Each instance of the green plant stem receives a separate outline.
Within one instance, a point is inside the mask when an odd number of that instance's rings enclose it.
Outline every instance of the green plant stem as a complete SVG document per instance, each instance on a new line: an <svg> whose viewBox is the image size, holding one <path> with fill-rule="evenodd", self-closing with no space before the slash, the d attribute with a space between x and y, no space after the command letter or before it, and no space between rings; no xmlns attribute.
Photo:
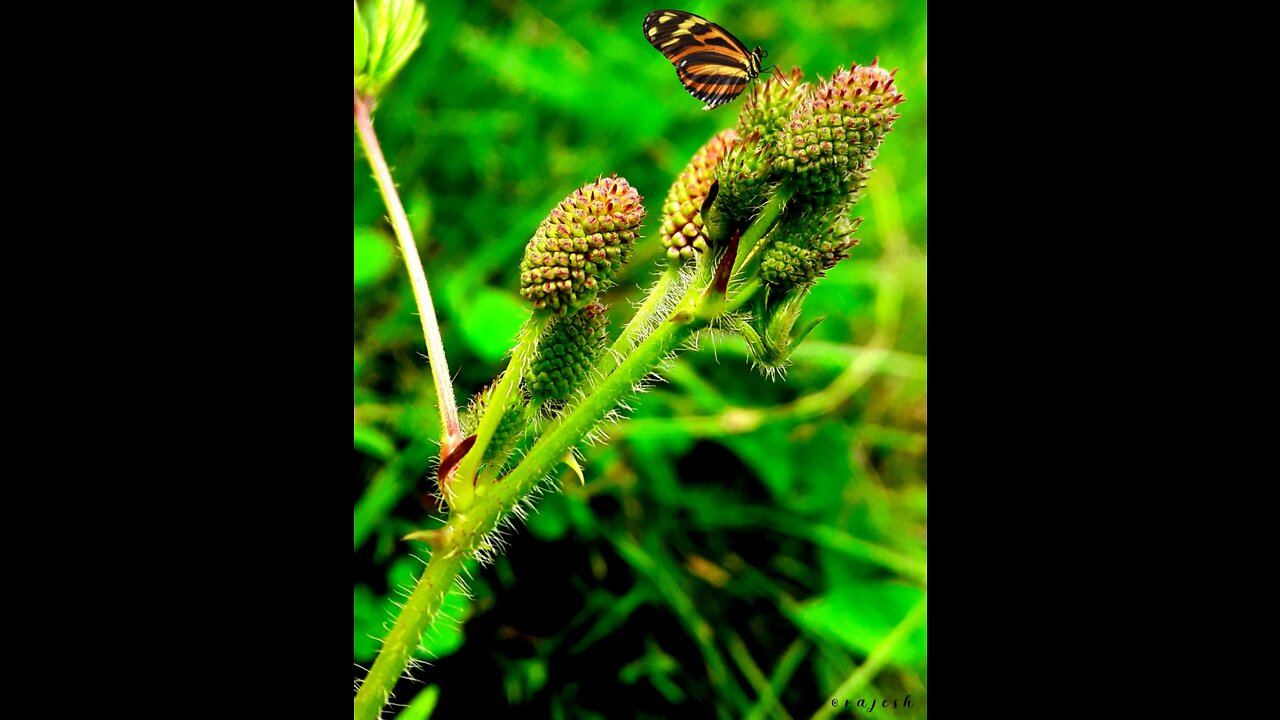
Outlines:
<svg viewBox="0 0 1280 720"><path fill-rule="evenodd" d="M777 694L752 657L749 650L739 634L731 629L727 633L726 645L731 657L755 691L758 703L757 707L764 706L773 711L774 715L785 720L791 720L791 716L780 706L774 709L778 704Z"/></svg>
<svg viewBox="0 0 1280 720"><path fill-rule="evenodd" d="M922 380L927 378L927 360L925 356L911 353L866 346L828 342L810 337L797 347L791 357L794 365L805 365L817 370L832 372L845 371L858 356L869 354L883 358L876 363L877 373L902 378ZM716 346L719 357L749 358L749 351L745 342L739 337L730 336L720 338ZM729 309L735 309L731 301Z"/></svg>
<svg viewBox="0 0 1280 720"><path fill-rule="evenodd" d="M802 636L796 639L783 654L770 678L770 686L773 691L772 698L762 697L746 716L744 720L759 720L772 710L782 692L789 684L792 676L803 660L809 649L808 641Z"/></svg>
<svg viewBox="0 0 1280 720"><path fill-rule="evenodd" d="M406 666L412 646L430 626L440 608L444 592L455 580L463 559L485 546L500 521L549 473L556 463L617 405L649 373L676 347L703 324L694 320L691 305L696 304L697 291L689 289L676 314L685 319L665 322L645 339L610 376L602 381L591 395L575 406L559 425L545 433L513 471L494 484L480 484L475 488L473 501L464 509L452 504L448 523L440 529L424 574L402 610L356 700L357 720L372 719L385 698ZM479 439L464 462L481 456ZM514 377L510 369L518 367L515 355L506 373ZM456 477L465 478L461 465ZM501 393L495 390L495 405Z"/></svg>
<svg viewBox="0 0 1280 720"><path fill-rule="evenodd" d="M426 342L428 358L436 388L442 424L441 457L445 457L462 439L454 392L431 294L409 223L373 128L371 114L372 99L363 97L356 90L354 111L358 135L384 201L408 271Z"/></svg>
<svg viewBox="0 0 1280 720"><path fill-rule="evenodd" d="M470 505L473 485L487 449L514 393L518 391L519 382L536 351L539 338L554 316L544 312L535 312L529 322L523 327L509 363L491 396L476 433L475 443L459 464L449 488L451 506L464 512ZM493 464L501 464L503 458L493 458Z"/></svg>
<svg viewBox="0 0 1280 720"><path fill-rule="evenodd" d="M778 532L805 540L847 556L876 565L918 583L922 587L927 587L927 563L886 547L853 536L837 528L805 522L801 518L786 519L778 517L777 513L768 513L753 508L744 510L748 521L771 527Z"/></svg>
<svg viewBox="0 0 1280 720"><path fill-rule="evenodd" d="M374 663L356 695L354 702L354 720L375 720L389 699L396 682L405 668L420 639L438 613L448 592L452 587L465 558L463 554L457 552L450 554L435 552L383 644Z"/></svg>
<svg viewBox="0 0 1280 720"><path fill-rule="evenodd" d="M705 287L695 282L688 287L668 319L646 336L587 396L541 436L516 468L496 482L476 484L473 496L464 503L452 502L449 522L441 528L423 576L404 607L357 698L357 720L375 717L377 706L360 714L362 698L367 707L384 700L408 661L409 652L436 617L445 593L455 580L463 558L470 557L483 548L502 519L542 481L561 459L616 407L651 372L690 335L707 326L711 318L699 317ZM459 465L455 478L472 479L502 414L492 409L503 407L510 391L515 387L523 366L548 318L534 319L524 331L478 430L475 444ZM455 483L455 491L472 492L470 481Z"/></svg>
<svg viewBox="0 0 1280 720"><path fill-rule="evenodd" d="M891 632L882 639L868 656L865 662L861 665L838 687L832 696L836 701L851 697L856 694L872 680L893 653L927 618L927 594L916 605ZM843 708L824 703L822 707L812 716L812 720L822 720L829 717Z"/></svg>
<svg viewBox="0 0 1280 720"><path fill-rule="evenodd" d="M478 498L474 510L479 512L482 505L496 503L504 510L508 510L549 472L559 460L628 395L639 382L685 339L704 324L694 320L691 313L683 313L683 319L666 321L634 349L613 373L599 383L593 392L571 410L558 424L547 430L517 467L492 488L487 497Z"/></svg>
<svg viewBox="0 0 1280 720"><path fill-rule="evenodd" d="M725 312L733 312L737 310L757 293L760 289L762 284L758 277L751 277L739 286L729 288L732 292L733 298L726 303Z"/></svg>
<svg viewBox="0 0 1280 720"><path fill-rule="evenodd" d="M663 273L654 284L641 305L610 348L610 352L604 354L597 365L597 370L603 375L608 375L618 364L618 357L624 357L649 329L660 320L657 316L664 306L668 295L680 286L677 282L680 272L680 267L669 264Z"/></svg>
<svg viewBox="0 0 1280 720"><path fill-rule="evenodd" d="M751 277L763 253L762 239L774 225L780 216L791 196L791 191L785 188L779 188L777 192L773 195L749 228L740 238L737 258L735 259L733 271L735 276Z"/></svg>

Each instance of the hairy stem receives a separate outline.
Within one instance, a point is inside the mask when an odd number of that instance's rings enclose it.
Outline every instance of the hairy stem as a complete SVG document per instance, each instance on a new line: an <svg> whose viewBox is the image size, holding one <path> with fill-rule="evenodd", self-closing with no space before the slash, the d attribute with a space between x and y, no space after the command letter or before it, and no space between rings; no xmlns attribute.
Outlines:
<svg viewBox="0 0 1280 720"><path fill-rule="evenodd" d="M489 445L507 409L510 399L518 390L520 380L536 352L538 339L553 318L550 313L536 313L523 328L512 354L512 358L490 398L478 428L474 445L460 463L454 477L457 481L450 484L449 490L452 507L465 511L470 504L472 492L479 469ZM503 458L493 458L494 464L500 464Z"/></svg>
<svg viewBox="0 0 1280 720"><path fill-rule="evenodd" d="M407 217L374 131L370 114L372 98L363 98L356 90L354 104L355 119L360 140L383 198L408 271L426 342L428 358L436 388L442 424L441 457L446 456L462 439L454 392L431 294Z"/></svg>
<svg viewBox="0 0 1280 720"><path fill-rule="evenodd" d="M642 330L650 326L666 303L666 295L678 289L678 271L668 270L654 287L637 314L644 317L629 323L617 345L625 359L602 372L603 378L595 388L542 434L519 464L501 479L473 484L486 449L526 366L550 317L539 313L526 325L478 429L474 446L458 465L449 520L445 527L428 534L433 550L428 565L356 698L357 720L372 719L403 670L414 646L438 614L445 593L455 580L465 558L497 550L495 532L503 518L514 510L577 444L612 412L629 393L686 339L715 320L715 312L705 307L708 276L689 284L671 314L646 336ZM781 204L763 214L761 225L751 228L753 242L757 242L781 211ZM724 307L723 297L718 297L717 311ZM633 349L628 346L634 339L639 341ZM757 288L749 284L748 293Z"/></svg>
<svg viewBox="0 0 1280 720"><path fill-rule="evenodd" d="M389 699L396 682L402 673L421 638L437 615L461 568L465 557L460 553L447 554L435 552L385 640L373 665L358 691L354 701L354 720L375 720Z"/></svg>
<svg viewBox="0 0 1280 720"><path fill-rule="evenodd" d="M665 323L649 335L593 393L571 410L561 423L541 437L520 464L497 483L476 485L472 502L465 509L453 504L448 523L433 535L431 560L395 623L356 699L356 720L373 720L409 660L412 649L439 612L445 592L452 586L465 558L473 556L478 549L492 550L493 534L500 521L555 467L556 463L598 423L681 342L704 324L694 321L692 307L678 314L685 320ZM472 473L483 452L478 441L459 468L458 478L474 477L462 474L469 459ZM504 376L518 377L519 347L532 345L522 341ZM695 305L699 294L692 289L685 296L681 309ZM502 389L495 391L491 407L499 405ZM458 483L458 489L471 486L469 481Z"/></svg>
<svg viewBox="0 0 1280 720"><path fill-rule="evenodd" d="M519 465L496 485L488 498L478 498L474 510L495 503L506 512L549 472L561 458L629 394L633 392L634 386L653 370L665 357L702 324L694 321L692 314L687 314L683 321L668 321L658 328L629 355L610 376L605 379L557 425L542 436Z"/></svg>
<svg viewBox="0 0 1280 720"><path fill-rule="evenodd" d="M658 314L664 306L668 294L679 287L678 281L680 270L678 266L669 265L652 287L641 305L611 347L611 352L605 353L597 365L597 370L603 375L608 375L618 364L618 357L624 357L651 327L659 321Z"/></svg>

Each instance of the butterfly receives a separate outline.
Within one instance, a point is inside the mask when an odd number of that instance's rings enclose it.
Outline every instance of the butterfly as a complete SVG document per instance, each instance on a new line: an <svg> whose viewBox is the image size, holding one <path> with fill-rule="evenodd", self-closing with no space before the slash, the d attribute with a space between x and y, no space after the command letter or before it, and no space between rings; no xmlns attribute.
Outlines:
<svg viewBox="0 0 1280 720"><path fill-rule="evenodd" d="M643 23L645 38L675 66L682 85L693 97L704 102L705 111L734 100L760 73L763 59L768 53L758 46L751 51L737 38L720 26L692 13L676 10L656 10L645 16Z"/></svg>

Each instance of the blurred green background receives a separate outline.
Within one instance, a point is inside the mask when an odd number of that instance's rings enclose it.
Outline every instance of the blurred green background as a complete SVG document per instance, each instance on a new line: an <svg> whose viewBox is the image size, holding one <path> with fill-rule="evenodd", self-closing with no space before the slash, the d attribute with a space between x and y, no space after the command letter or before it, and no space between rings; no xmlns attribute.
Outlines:
<svg viewBox="0 0 1280 720"><path fill-rule="evenodd" d="M627 420L610 428L611 443L586 449L585 486L567 470L494 566L471 568L474 600L453 596L447 622L425 637L423 659L435 658L396 690L400 718L522 715L559 717L808 717L833 701L911 698L912 706L874 710L897 717L927 717L925 598L927 531L927 17L925 0L802 1L784 3L692 2L675 6L713 20L784 68L800 65L809 79L879 57L907 97L854 214L863 217L858 248L813 289L805 317L827 316L800 348L784 381L769 381L748 367L741 341L720 335L679 356L664 383L633 401ZM733 126L743 98L709 112L683 90L670 63L643 40L643 15L662 6L622 1L461 3L427 2L428 27L422 46L379 103L374 124L419 241L460 403L496 376L527 312L515 289L523 246L552 206L579 185L602 174L624 175L645 197L649 215L634 259L608 297L615 336L659 268L661 201L691 155L718 130ZM384 207L353 133L355 230L354 661L367 669L401 599L427 558L423 545L397 540L407 532L438 524L430 468L440 431L420 325ZM869 660L877 672L854 675Z"/></svg>

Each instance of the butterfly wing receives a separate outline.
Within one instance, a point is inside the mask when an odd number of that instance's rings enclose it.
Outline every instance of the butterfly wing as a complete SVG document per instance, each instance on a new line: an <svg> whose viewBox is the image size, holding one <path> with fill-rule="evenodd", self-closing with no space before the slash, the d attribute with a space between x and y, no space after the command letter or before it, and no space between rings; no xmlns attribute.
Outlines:
<svg viewBox="0 0 1280 720"><path fill-rule="evenodd" d="M709 109L733 100L760 71L760 58L729 32L702 17L687 12L675 10L658 10L650 13L644 18L643 29L646 39L674 65L682 84L691 95L705 103L704 109Z"/></svg>
<svg viewBox="0 0 1280 720"><path fill-rule="evenodd" d="M716 62L697 62L692 58L687 65L677 67L677 74L686 90L695 98L704 102L704 109L710 109L731 101L737 97L747 85L751 76L746 72L735 67L731 68Z"/></svg>

